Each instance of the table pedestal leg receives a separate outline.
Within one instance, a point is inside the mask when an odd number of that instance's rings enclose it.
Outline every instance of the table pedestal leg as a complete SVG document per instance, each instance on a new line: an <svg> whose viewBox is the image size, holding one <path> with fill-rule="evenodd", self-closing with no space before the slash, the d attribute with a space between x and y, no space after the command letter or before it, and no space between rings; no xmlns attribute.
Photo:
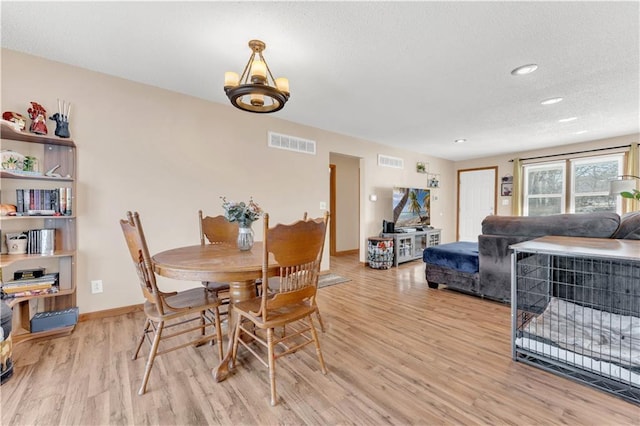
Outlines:
<svg viewBox="0 0 640 426"><path fill-rule="evenodd" d="M225 380L229 374L232 353L233 343L235 336L235 324L237 319L233 307L234 303L250 299L256 296L256 287L254 279L249 281L231 282L229 293L230 299L228 315L228 345L226 353L219 365L212 370L212 374L216 382L219 382Z"/></svg>

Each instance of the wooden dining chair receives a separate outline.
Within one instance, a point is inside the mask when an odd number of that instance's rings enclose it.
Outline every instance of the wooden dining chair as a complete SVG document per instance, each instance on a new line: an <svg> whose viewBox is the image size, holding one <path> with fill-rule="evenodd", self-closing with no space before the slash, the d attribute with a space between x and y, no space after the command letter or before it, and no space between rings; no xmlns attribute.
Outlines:
<svg viewBox="0 0 640 426"><path fill-rule="evenodd" d="M235 304L234 312L237 316L232 353L232 366L235 365L239 344L244 347L268 368L271 388L271 405L275 405L277 401L275 371L275 360L296 351L310 343L314 343L322 373L327 373L312 315L318 311L315 301L317 286L317 278L328 218L328 213L318 220L302 220L290 225L278 225L269 229L269 215L264 213L264 229L262 279L264 283L269 282L269 291L263 291L261 296L253 299ZM279 266L276 280L268 280L271 260L270 255ZM252 341L266 348L266 358L253 348ZM275 334L275 329L283 329L291 324L286 333Z"/></svg>
<svg viewBox="0 0 640 426"><path fill-rule="evenodd" d="M225 217L221 215L213 217L209 216L203 216L202 210L199 210L200 243L203 245L207 243L212 244L229 244L236 245L238 234L238 224L234 222L230 222ZM203 282L203 285L216 294L224 305L228 305L229 301L229 283L219 282ZM259 280L256 284L256 296L258 294L260 283Z"/></svg>
<svg viewBox="0 0 640 426"><path fill-rule="evenodd" d="M325 234L325 238L323 238L323 243L319 253L319 260L317 265L318 267L318 273L316 276L316 282L315 284L317 288L321 263L322 258L324 249L324 245L326 238L326 232ZM317 308L316 313L320 328L323 333L325 332L325 328L319 308ZM306 221L308 220L308 213L304 212L303 216L303 220ZM329 213L327 211L327 222L326 227L328 228Z"/></svg>
<svg viewBox="0 0 640 426"><path fill-rule="evenodd" d="M203 216L202 210L199 210L200 241L203 246L207 241L211 244L236 244L238 232L238 223L230 222L224 216L220 215L214 217L208 216Z"/></svg>
<svg viewBox="0 0 640 426"><path fill-rule="evenodd" d="M317 265L318 267L318 273L316 276L316 288L318 284L319 275L324 247L324 242L326 239L326 234L323 240L323 245L320 251L319 256L320 258ZM324 334L325 328L319 309L317 307L316 314L321 330ZM308 221L308 213L304 211L303 216L303 221ZM277 280L273 287L277 288L278 284ZM258 289L260 289L260 285L258 282ZM262 294L259 291L258 295ZM273 277L271 280L273 281ZM328 223L327 226L328 228Z"/></svg>
<svg viewBox="0 0 640 426"><path fill-rule="evenodd" d="M198 210L199 219L200 241L200 245L211 244L236 244L238 232L238 224L230 222L224 216L220 215L214 217L210 216L203 216L202 210ZM229 304L229 283L219 282L203 282L202 284L208 289L216 294L221 300L223 304Z"/></svg>
<svg viewBox="0 0 640 426"><path fill-rule="evenodd" d="M144 309L146 318L142 333L132 358L136 359L145 339L150 343L150 349L141 386L137 394L141 395L145 393L151 370L156 356L191 345L198 345L216 340L221 361L224 355L223 350L219 308L221 303L214 293L203 287L199 287L177 292L163 292L158 288L152 262L138 213L127 212L127 219L119 221L134 265L139 278L140 287L145 298ZM199 336L179 343L173 342L173 346L162 342L186 334L192 334L200 330ZM215 327L215 333L206 333L209 327ZM196 325L188 324L194 321L199 321Z"/></svg>

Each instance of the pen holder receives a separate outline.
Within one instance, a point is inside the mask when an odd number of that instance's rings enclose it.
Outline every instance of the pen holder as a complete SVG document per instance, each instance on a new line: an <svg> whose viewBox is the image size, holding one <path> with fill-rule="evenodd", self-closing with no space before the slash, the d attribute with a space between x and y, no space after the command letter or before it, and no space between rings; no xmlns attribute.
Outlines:
<svg viewBox="0 0 640 426"><path fill-rule="evenodd" d="M56 112L50 119L55 121L56 123L55 135L62 138L70 138L68 117L60 114Z"/></svg>

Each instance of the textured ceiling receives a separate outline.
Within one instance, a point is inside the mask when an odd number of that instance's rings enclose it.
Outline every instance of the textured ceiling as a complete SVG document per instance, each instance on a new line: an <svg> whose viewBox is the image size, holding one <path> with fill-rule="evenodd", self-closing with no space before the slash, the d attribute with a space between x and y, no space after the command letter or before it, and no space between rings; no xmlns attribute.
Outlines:
<svg viewBox="0 0 640 426"><path fill-rule="evenodd" d="M248 40L258 38L268 44L264 55L274 75L290 78L291 100L275 117L452 160L467 159L611 137L639 132L640 74L640 2L42 2L1 2L3 47L156 86L228 105L222 88L224 71L241 72L249 56ZM510 75L511 69L530 62L540 65L536 73L517 77ZM541 106L540 100L561 96L565 101L551 106ZM574 121L561 123L557 120L576 116ZM464 144L453 144L459 138L468 139Z"/></svg>

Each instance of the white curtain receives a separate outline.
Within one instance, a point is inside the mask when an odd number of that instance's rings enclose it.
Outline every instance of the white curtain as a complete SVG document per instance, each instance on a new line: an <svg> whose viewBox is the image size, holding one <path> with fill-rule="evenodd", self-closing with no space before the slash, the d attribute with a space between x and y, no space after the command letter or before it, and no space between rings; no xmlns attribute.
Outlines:
<svg viewBox="0 0 640 426"><path fill-rule="evenodd" d="M626 162L624 170L624 175L632 175L638 177L640 174L639 144L635 143L636 144L631 144L629 151L627 155ZM622 208L623 213L629 212L634 210L640 207L638 201L624 198ZM636 189L638 189L638 182L636 179Z"/></svg>

